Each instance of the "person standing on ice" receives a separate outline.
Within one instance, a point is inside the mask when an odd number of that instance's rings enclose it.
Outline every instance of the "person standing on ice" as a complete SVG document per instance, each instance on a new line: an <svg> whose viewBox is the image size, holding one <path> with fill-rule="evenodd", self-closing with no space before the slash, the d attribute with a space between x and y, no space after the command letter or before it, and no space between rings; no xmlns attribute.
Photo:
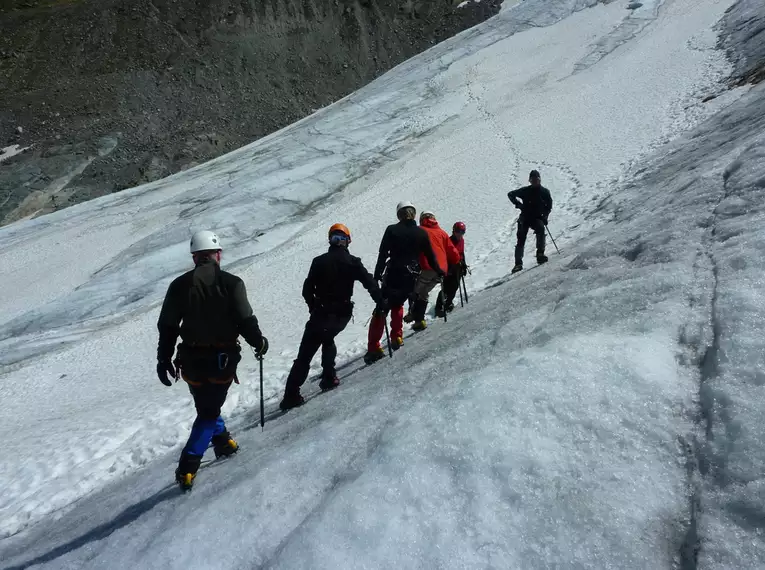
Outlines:
<svg viewBox="0 0 765 570"><path fill-rule="evenodd" d="M468 267L466 263L465 252L464 236L466 232L466 226L464 222L458 221L453 226L453 232L450 238L451 242L459 253L460 259L458 264L450 264L447 276L444 280L443 287L443 294L439 293L436 305L436 316L440 318L444 317L446 313L453 311L454 307L454 299L460 287L462 278L467 275L467 271ZM446 298L444 301L444 294Z"/></svg>
<svg viewBox="0 0 765 570"><path fill-rule="evenodd" d="M222 248L218 236L210 231L199 231L191 237L190 248L195 268L175 279L169 286L157 324L159 332L157 373L161 382L167 386L173 386L168 374L176 379L181 376L188 385L194 400L197 414L187 442L182 451L176 474L176 481L183 490L191 489L205 451L212 441L216 458L230 456L238 451L239 446L229 433L220 414L231 384L236 378L236 368L241 358L238 338L240 334L256 351L257 356L262 357L268 351L268 341L262 334L247 297L245 286L241 279L220 269ZM178 369L176 374L172 359L179 334L183 342L178 347L175 363Z"/></svg>
<svg viewBox="0 0 765 570"><path fill-rule="evenodd" d="M545 254L545 229L553 204L550 191L541 185L541 176L538 170L531 170L529 178L530 185L508 192L508 198L521 212L518 220L517 243L515 250L515 265L512 270L512 274L523 270L523 258L526 239L529 228L533 229L536 235L536 257L539 264L547 262L548 258Z"/></svg>
<svg viewBox="0 0 765 570"><path fill-rule="evenodd" d="M285 411L303 404L305 400L299 392L308 375L311 361L321 346L322 352L322 378L320 384L321 390L331 390L339 384L335 368L336 350L335 337L344 330L352 316L353 308L352 296L355 281L361 282L377 305L376 311L384 313L386 308L379 286L360 259L350 254L348 248L351 242L351 233L344 224L335 224L328 229L329 250L313 260L307 277L303 285L302 295L308 306L310 317L307 323L297 356L287 379L284 396L279 408Z"/></svg>
<svg viewBox="0 0 765 570"><path fill-rule="evenodd" d="M418 277L414 292L415 296L411 312L411 319L414 323L412 328L416 331L423 331L427 326L425 318L430 292L443 280L444 273L436 271L433 267L439 268L459 264L460 260L460 254L448 235L439 225L434 214L427 210L420 213L420 226L427 234L438 265L430 264L424 254L420 253L419 262L422 270Z"/></svg>
<svg viewBox="0 0 765 570"><path fill-rule="evenodd" d="M400 202L397 206L396 211L399 222L387 227L381 242L374 277L375 281L382 281L382 294L391 313L391 347L397 351L403 344L403 305L413 292L420 270L419 257L421 253L440 278L446 275L436 260L427 232L418 226L415 220L417 209L409 202ZM371 320L368 335L368 351L364 358L365 364L371 364L384 357L385 353L380 345L387 317L387 310L381 311L376 309Z"/></svg>

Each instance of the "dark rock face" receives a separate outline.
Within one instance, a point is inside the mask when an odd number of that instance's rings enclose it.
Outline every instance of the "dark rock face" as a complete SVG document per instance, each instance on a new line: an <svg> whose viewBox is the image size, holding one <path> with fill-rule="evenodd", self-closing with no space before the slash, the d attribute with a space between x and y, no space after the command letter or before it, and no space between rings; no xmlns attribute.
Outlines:
<svg viewBox="0 0 765 570"><path fill-rule="evenodd" d="M355 90L411 56L499 12L501 0L484 0L461 7L448 0L3 0L0 17L0 148L17 144L29 150L0 163L0 223L8 223L25 216L42 213L160 178L242 146L293 122Z"/></svg>
<svg viewBox="0 0 765 570"><path fill-rule="evenodd" d="M760 0L738 0L726 13L721 26L722 43L735 66L733 80L736 85L743 85L749 83L758 83L765 80L765 4Z"/></svg>

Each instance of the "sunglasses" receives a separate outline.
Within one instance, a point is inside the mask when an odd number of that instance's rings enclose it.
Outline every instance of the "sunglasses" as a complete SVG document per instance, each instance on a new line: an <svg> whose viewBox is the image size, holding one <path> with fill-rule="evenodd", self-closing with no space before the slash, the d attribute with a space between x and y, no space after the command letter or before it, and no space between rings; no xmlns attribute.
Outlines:
<svg viewBox="0 0 765 570"><path fill-rule="evenodd" d="M465 230L454 230L454 233L457 234L464 235L466 233Z"/></svg>
<svg viewBox="0 0 765 570"><path fill-rule="evenodd" d="M330 243L334 245L347 244L349 240L347 236L340 234L333 234L330 238Z"/></svg>

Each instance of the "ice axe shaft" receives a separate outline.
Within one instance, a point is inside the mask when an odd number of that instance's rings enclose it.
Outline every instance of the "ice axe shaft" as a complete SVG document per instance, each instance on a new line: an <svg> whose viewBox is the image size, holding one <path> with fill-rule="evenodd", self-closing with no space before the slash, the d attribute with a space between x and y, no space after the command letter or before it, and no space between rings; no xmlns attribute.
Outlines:
<svg viewBox="0 0 765 570"><path fill-rule="evenodd" d="M382 315L384 322L384 326L389 353L389 357L392 358L393 354L388 324L387 319L387 312Z"/></svg>
<svg viewBox="0 0 765 570"><path fill-rule="evenodd" d="M255 357L259 362L259 377L260 399L260 420L261 430L264 430L265 419L264 396L264 373L263 362L264 358L263 355L258 354L254 348L255 347L251 347L252 352Z"/></svg>
<svg viewBox="0 0 765 570"><path fill-rule="evenodd" d="M553 243L558 254L560 254L560 250L559 250L555 241L549 229L549 228L546 223L545 226L545 227L549 236Z"/></svg>
<svg viewBox="0 0 765 570"><path fill-rule="evenodd" d="M260 423L262 432L264 429L265 420L264 403L264 382L263 361L264 359L262 355L256 357L259 359L260 393L260 412L261 418Z"/></svg>

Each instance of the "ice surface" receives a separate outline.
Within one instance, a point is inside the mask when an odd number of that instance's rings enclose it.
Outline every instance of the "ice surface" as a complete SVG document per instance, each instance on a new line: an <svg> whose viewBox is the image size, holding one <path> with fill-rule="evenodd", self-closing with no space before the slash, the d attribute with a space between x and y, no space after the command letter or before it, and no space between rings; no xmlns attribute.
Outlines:
<svg viewBox="0 0 765 570"><path fill-rule="evenodd" d="M759 408L763 349L757 335L762 298L761 172L752 167L761 144L762 90L732 92L703 105L700 99L728 72L711 29L730 2L676 0L656 9L640 29L617 46L606 39L632 17L622 1L581 10L595 1L526 2L400 66L356 94L269 138L169 179L0 230L0 265L10 294L0 297L0 344L3 456L15 459L0 464L0 534L2 567L97 568L196 567L373 568L669 568L690 562L696 539L704 541L699 566L736 569L762 565ZM213 227L224 237L224 266L243 276L270 346L265 391L273 407L298 344L306 315L298 293L310 259L322 251L330 223L347 222L354 234L353 251L371 267L382 230L401 198L435 210L446 227L459 218L467 222L471 304L408 342L395 358L345 377L343 387L257 430L257 389L254 359L245 354L241 380L224 407L244 451L231 461L203 469L193 494L181 498L169 484L178 451L194 415L183 388L166 389L154 377L157 308L169 280L188 266L187 241L191 229ZM509 279L515 214L505 198L537 166L557 203L549 225L564 253ZM341 361L361 351L371 302L359 289L355 322L338 340ZM723 114L650 157L646 153L723 109ZM583 68L580 64L597 51L601 56Z"/></svg>

